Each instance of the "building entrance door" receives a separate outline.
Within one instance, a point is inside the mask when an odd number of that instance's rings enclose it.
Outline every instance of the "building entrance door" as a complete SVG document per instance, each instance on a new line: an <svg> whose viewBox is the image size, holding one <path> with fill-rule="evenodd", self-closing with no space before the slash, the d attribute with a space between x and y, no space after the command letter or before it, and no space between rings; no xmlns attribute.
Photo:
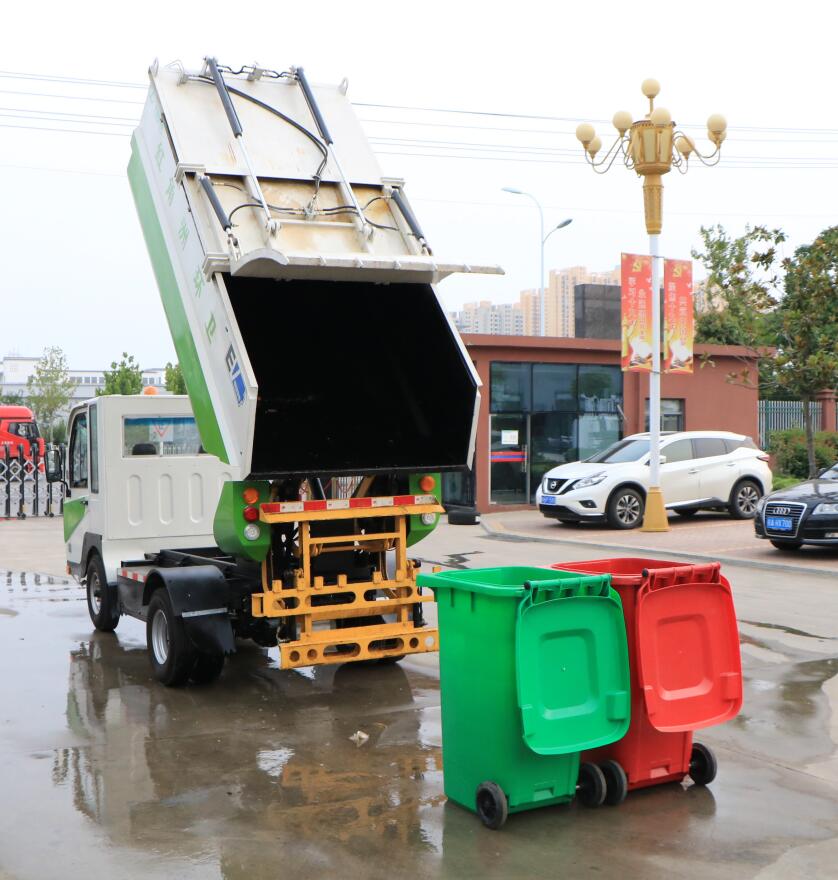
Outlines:
<svg viewBox="0 0 838 880"><path fill-rule="evenodd" d="M503 504L524 504L529 502L528 479L529 464L528 459L528 417L523 414L492 414L491 419L490 476L490 499L492 503Z"/></svg>

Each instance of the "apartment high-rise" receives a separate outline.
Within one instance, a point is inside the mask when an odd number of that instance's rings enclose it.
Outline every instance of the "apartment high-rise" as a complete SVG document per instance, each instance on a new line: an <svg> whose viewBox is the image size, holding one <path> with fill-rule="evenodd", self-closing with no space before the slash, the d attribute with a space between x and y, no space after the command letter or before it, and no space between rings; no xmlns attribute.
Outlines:
<svg viewBox="0 0 838 880"><path fill-rule="evenodd" d="M486 334L540 336L540 291L535 289L521 291L518 303L493 304L490 300L465 304L460 312L452 312L451 316L460 332ZM574 289L579 284L620 285L620 266L608 272L590 272L585 266L574 266L558 270L550 270L544 298L545 335L556 337L573 337L575 333L575 308Z"/></svg>

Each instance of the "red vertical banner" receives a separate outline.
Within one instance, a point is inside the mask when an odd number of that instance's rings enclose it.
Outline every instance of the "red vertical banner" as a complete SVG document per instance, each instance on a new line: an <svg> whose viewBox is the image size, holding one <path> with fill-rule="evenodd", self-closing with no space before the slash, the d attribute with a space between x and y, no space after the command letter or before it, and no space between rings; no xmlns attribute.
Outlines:
<svg viewBox="0 0 838 880"><path fill-rule="evenodd" d="M650 372L652 365L652 293L651 256L622 253L621 258L621 367L623 371L635 371Z"/></svg>
<svg viewBox="0 0 838 880"><path fill-rule="evenodd" d="M688 260L664 260L664 371L668 373L693 373L694 318L692 276L692 263Z"/></svg>

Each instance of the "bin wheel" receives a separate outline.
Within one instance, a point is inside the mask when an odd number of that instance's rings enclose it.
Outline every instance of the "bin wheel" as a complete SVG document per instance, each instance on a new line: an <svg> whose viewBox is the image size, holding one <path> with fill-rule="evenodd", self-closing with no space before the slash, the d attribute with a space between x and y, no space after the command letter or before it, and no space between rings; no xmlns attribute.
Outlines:
<svg viewBox="0 0 838 880"><path fill-rule="evenodd" d="M503 826L508 816L508 805L506 796L500 786L493 782L489 781L480 784L477 789L476 796L476 808L478 816L486 827L492 830L498 830Z"/></svg>
<svg viewBox="0 0 838 880"><path fill-rule="evenodd" d="M695 784L703 786L707 785L713 781L717 774L717 761L712 749L701 743L694 743L691 754L689 774Z"/></svg>
<svg viewBox="0 0 838 880"><path fill-rule="evenodd" d="M614 760L608 760L599 765L599 769L603 772L606 784L606 792L604 800L605 804L613 806L621 804L625 799L628 792L628 783L626 774L620 763Z"/></svg>
<svg viewBox="0 0 838 880"><path fill-rule="evenodd" d="M592 763L583 763L580 767L576 795L581 804L587 807L597 807L603 804L606 796L607 785L604 773L598 766Z"/></svg>

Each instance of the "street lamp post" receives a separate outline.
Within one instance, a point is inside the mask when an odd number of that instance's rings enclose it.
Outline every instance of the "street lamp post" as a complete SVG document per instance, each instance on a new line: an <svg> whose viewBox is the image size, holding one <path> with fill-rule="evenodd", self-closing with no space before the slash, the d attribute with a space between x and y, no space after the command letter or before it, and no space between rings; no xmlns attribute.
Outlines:
<svg viewBox="0 0 838 880"><path fill-rule="evenodd" d="M532 199L539 211L540 227L540 251L539 324L539 335L543 337L546 333L545 318L545 273L544 268L545 264L544 253L545 243L552 233L567 226L572 222L572 218L567 218L551 229L545 237L544 230L544 218L542 206L536 197L530 193L511 187L503 187L502 191L513 194L523 195Z"/></svg>
<svg viewBox="0 0 838 880"><path fill-rule="evenodd" d="M660 90L659 82L649 78L641 84L642 92L649 101L649 111L642 120L633 121L631 114L625 111L616 112L612 121L619 134L602 159L596 160L603 144L590 123L581 123L576 130L576 136L583 146L587 160L595 172L606 173L620 156L625 166L643 178L644 209L652 266L652 328L653 336L649 399L650 455L650 486L647 496L642 530L647 531L667 531L668 525L664 501L660 486L660 367L661 345L660 257L659 238L662 228L662 176L674 167L686 174L690 156L695 155L705 166L718 163L727 127L724 117L718 114L711 115L707 121L708 137L716 149L705 156L698 152L692 139L676 129L668 110L653 105Z"/></svg>

